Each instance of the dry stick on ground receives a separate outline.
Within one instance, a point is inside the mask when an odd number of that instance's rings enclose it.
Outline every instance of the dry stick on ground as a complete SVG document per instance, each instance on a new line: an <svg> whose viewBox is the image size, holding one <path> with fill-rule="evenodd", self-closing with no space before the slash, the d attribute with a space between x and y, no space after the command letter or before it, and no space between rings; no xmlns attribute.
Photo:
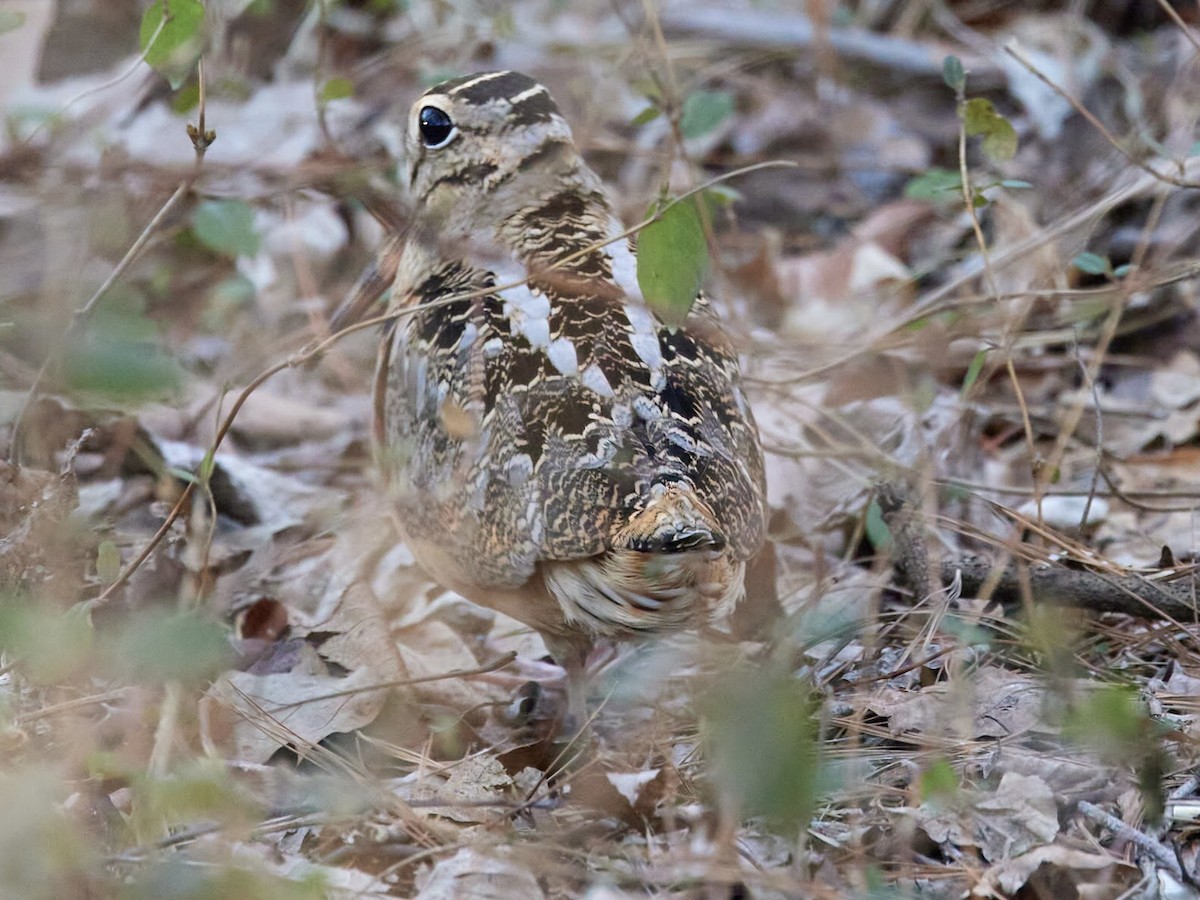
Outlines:
<svg viewBox="0 0 1200 900"><path fill-rule="evenodd" d="M1149 855L1156 863L1164 868L1177 880L1185 880L1185 876L1179 859L1173 850L1118 818L1106 812L1091 802L1080 800L1077 805L1078 811L1088 819L1106 828L1137 846L1141 852Z"/></svg>
<svg viewBox="0 0 1200 900"><path fill-rule="evenodd" d="M839 57L851 63L866 64L889 70L898 75L942 79L943 46L850 27L831 28L821 35L808 16L742 8L730 9L681 6L677 9L664 10L660 15L663 27L672 32L699 36L725 43L797 53L811 52L824 39ZM978 83L989 89L1003 87L1004 77L1001 67L980 52L964 57L964 63Z"/></svg>
<svg viewBox="0 0 1200 900"><path fill-rule="evenodd" d="M933 580L949 583L960 577L963 595L978 595L987 586L989 597L1007 608L1020 607L1026 587L1038 604L1076 607L1092 612L1114 612L1143 617L1163 618L1179 624L1200 619L1200 611L1191 582L1177 584L1151 580L1135 574L1112 574L1045 563L1009 561L1001 566L990 560L972 555L938 561L934 567L929 564L930 557L919 509L908 489L894 481L879 486L876 497L893 539L893 560L900 580L919 600L940 587Z"/></svg>

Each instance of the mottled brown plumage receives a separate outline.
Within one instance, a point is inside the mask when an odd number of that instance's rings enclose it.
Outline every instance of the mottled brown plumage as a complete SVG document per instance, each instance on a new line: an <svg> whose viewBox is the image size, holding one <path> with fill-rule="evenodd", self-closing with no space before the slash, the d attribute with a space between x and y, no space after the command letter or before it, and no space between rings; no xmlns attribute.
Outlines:
<svg viewBox="0 0 1200 900"><path fill-rule="evenodd" d="M634 248L614 216L597 175L578 156L567 124L544 87L516 72L471 75L433 87L414 104L409 120L405 180L413 205L413 227L379 271L395 271L391 307L411 312L398 319L381 352L376 401L382 463L413 553L435 578L478 603L499 609L540 630L557 660L577 675L594 636L621 638L704 623L729 612L743 593L744 564L762 544L765 518L762 459L756 429L739 381L736 355L703 295L680 330L668 329L645 304L636 281Z"/></svg>

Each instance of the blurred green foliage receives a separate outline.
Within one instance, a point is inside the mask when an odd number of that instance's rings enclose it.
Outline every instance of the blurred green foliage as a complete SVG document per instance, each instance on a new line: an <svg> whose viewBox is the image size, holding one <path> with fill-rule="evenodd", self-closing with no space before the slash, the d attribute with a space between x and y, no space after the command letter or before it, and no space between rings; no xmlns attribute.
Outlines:
<svg viewBox="0 0 1200 900"><path fill-rule="evenodd" d="M726 679L710 693L704 705L703 736L719 797L741 816L763 816L773 827L792 832L805 827L811 818L823 779L819 742L818 703L807 684L775 663L756 670L743 670Z"/></svg>

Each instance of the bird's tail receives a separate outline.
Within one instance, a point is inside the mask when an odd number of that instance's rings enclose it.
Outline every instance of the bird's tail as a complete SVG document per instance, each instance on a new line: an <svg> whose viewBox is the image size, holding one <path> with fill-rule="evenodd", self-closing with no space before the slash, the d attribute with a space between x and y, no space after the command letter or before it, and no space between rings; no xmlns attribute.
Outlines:
<svg viewBox="0 0 1200 900"><path fill-rule="evenodd" d="M595 632L608 634L664 630L707 622L728 614L744 593L744 563L733 558L709 508L685 481L656 485L647 503L614 533L610 550L601 556L555 564L546 571L547 584L560 602L568 620L578 621Z"/></svg>
<svg viewBox="0 0 1200 900"><path fill-rule="evenodd" d="M717 551L724 550L726 538L717 527L712 510L698 496L687 481L672 481L653 485L649 499L643 508L633 515L614 535L613 549L626 549L644 553L677 553L705 549Z"/></svg>

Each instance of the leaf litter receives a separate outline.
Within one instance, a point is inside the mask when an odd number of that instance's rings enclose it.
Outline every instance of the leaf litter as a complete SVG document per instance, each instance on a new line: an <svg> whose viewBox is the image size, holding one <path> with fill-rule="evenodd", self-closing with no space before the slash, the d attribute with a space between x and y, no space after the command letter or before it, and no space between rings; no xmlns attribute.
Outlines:
<svg viewBox="0 0 1200 900"><path fill-rule="evenodd" d="M1193 35L1155 3L989 13L958 3L916 18L897 3L845 8L824 25L796 10L662 4L662 44L645 15L599 3L440 11L428 4L258 4L208 7L206 127L218 131L193 190L101 299L77 352L29 392L62 334L194 161L184 128L198 102L186 19L159 34L186 51L161 78L135 59L157 26L133 1L102 5L17 3L25 17L0 36L41 54L14 53L0 103L10 127L0 142L0 531L2 728L0 879L5 897L154 896L200 884L209 896L711 896L718 890L761 896L1189 896L1196 870L1196 625L1162 618L1004 608L949 585L915 596L891 575L886 554L897 538L877 513L876 486L901 474L919 486L924 528L938 554L1056 555L1108 572L1130 566L1183 583L1192 577L1198 459ZM352 335L252 391L215 454L209 450L241 386L313 342L381 239L371 204L395 191L388 160L408 98L438 76L507 65L546 79L631 223L653 196L680 196L713 174L774 158L797 164L730 181L737 195L659 241L664 310L681 311L701 269L744 355L748 386L768 451L773 550L730 634L672 639L597 661L592 734L572 742L554 713L558 674L537 635L430 582L405 551L370 467L369 402L374 335ZM949 55L961 60L962 107L942 76Z"/></svg>

